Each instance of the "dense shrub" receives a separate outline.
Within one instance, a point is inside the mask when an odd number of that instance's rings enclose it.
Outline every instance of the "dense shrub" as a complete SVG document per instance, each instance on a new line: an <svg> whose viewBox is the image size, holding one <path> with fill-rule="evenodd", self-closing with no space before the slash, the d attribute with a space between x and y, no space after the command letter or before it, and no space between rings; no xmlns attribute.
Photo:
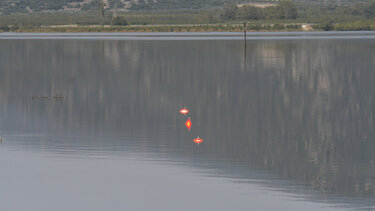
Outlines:
<svg viewBox="0 0 375 211"><path fill-rule="evenodd" d="M10 27L6 25L0 25L0 32L9 32L10 31Z"/></svg>
<svg viewBox="0 0 375 211"><path fill-rule="evenodd" d="M213 23L217 22L217 18L213 12L211 11L200 11L195 17L198 23Z"/></svg>
<svg viewBox="0 0 375 211"><path fill-rule="evenodd" d="M128 22L125 16L121 15L117 15L119 16L114 17L112 21L112 25L123 26L128 25Z"/></svg>
<svg viewBox="0 0 375 211"><path fill-rule="evenodd" d="M322 21L314 27L317 29L319 29L325 31L330 31L334 29L334 26L333 21L325 20Z"/></svg>
<svg viewBox="0 0 375 211"><path fill-rule="evenodd" d="M262 15L262 10L261 8L257 8L253 6L244 6L240 8L239 7L237 14L237 18L241 20L252 20L261 19L263 14Z"/></svg>
<svg viewBox="0 0 375 211"><path fill-rule="evenodd" d="M233 20L235 19L237 15L238 9L237 5L233 4L227 4L227 6L226 4L222 10L220 15L222 19L227 20Z"/></svg>
<svg viewBox="0 0 375 211"><path fill-rule="evenodd" d="M340 31L364 31L375 30L375 23L367 21L355 21L357 22L352 22L336 24L334 25L334 29Z"/></svg>

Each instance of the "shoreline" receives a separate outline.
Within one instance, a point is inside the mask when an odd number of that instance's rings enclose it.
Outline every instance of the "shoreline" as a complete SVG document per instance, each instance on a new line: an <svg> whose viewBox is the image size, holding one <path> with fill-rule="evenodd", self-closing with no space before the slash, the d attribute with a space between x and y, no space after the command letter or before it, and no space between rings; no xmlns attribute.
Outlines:
<svg viewBox="0 0 375 211"><path fill-rule="evenodd" d="M66 32L131 32L243 32L244 30L243 24L187 24L181 25L173 24L163 25L157 24L159 25L137 25L117 26L107 25L103 26L97 25L63 25L41 26L7 26L7 28L2 29L2 31L0 27L0 32L31 32L44 33L53 32L57 33ZM247 29L248 32L255 32L294 31L313 31L313 28L308 24L310 30L305 30L304 27L307 24L248 24Z"/></svg>
<svg viewBox="0 0 375 211"><path fill-rule="evenodd" d="M224 41L235 40L240 41L244 40L244 32L104 32L74 32L66 33L68 32L52 33L36 33L32 32L27 33L19 32L8 32L6 33L0 33L0 40L77 40L161 40L159 41L168 40L184 40L207 41L219 40ZM331 39L349 39L353 40L370 39L375 39L375 31L317 31L313 31L309 32L248 32L245 40L302 40L300 39L308 40Z"/></svg>
<svg viewBox="0 0 375 211"><path fill-rule="evenodd" d="M121 25L104 25L82 24L71 24L65 25L61 24L53 25L20 25L14 24L4 25L0 25L0 32L16 32L57 33L94 32L244 32L244 23L237 23L226 23L204 24L145 24ZM321 31L375 31L375 22L369 21L360 21L337 23L329 23L321 24L310 22L304 22L294 22L284 23L276 22L270 23L246 22L246 26L247 32L298 32Z"/></svg>
<svg viewBox="0 0 375 211"><path fill-rule="evenodd" d="M148 26L101 26L79 26L75 27L67 26L52 26L30 27L18 27L12 28L11 26L9 30L1 30L0 28L0 33L71 33L117 33L140 32L150 33L151 32L222 32L244 32L243 26L237 25L232 25L225 24L221 25L201 25L175 26L177 25L169 26L171 25L155 26L150 25ZM276 25L271 25L247 27L247 32L325 32L323 31L331 32L340 31L344 32L357 31L375 31L375 28L364 27L359 29L355 28L347 27L349 28L342 27L338 27L328 30L324 30L317 27L306 30L300 25L295 25L288 27L275 24Z"/></svg>

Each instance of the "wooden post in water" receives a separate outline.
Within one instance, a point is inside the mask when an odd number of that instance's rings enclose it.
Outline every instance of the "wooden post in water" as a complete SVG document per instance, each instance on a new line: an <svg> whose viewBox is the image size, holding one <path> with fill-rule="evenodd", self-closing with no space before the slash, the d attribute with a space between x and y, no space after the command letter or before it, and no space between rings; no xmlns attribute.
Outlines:
<svg viewBox="0 0 375 211"><path fill-rule="evenodd" d="M246 40L246 35L247 37L246 32L247 28L246 27L246 23L244 23L244 39L245 49L246 47L246 43L247 45Z"/></svg>
<svg viewBox="0 0 375 211"><path fill-rule="evenodd" d="M247 30L246 23L244 23L244 72L246 69L246 56L247 42L247 37L246 32Z"/></svg>

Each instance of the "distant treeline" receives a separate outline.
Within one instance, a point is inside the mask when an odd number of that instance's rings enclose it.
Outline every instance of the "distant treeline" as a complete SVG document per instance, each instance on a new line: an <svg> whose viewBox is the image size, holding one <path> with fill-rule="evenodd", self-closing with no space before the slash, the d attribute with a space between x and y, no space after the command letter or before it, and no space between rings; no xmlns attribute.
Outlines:
<svg viewBox="0 0 375 211"><path fill-rule="evenodd" d="M23 26L14 25L12 26L0 25L0 32L77 32L212 32L216 31L239 32L244 30L243 24L207 24L185 25L120 25L106 26L107 27L98 26L52 26L54 27L46 26L37 26L33 25ZM357 21L353 22L329 24L326 23L310 25L311 29L309 30L326 31L332 31L330 30L339 31L366 31L375 30L375 22L371 21ZM267 24L251 23L246 25L248 31L304 31L303 24L284 24L280 23L274 24Z"/></svg>
<svg viewBox="0 0 375 211"><path fill-rule="evenodd" d="M14 26L10 27L6 26L0 26L0 30L6 31L21 32L207 32L222 31L239 32L244 30L243 24L212 24L210 25L206 24L198 25L163 25L155 26L151 25L145 26L141 25L137 26L109 26L105 27L99 26L55 26L51 27L43 26L28 26L22 27ZM301 25L297 24L248 24L246 28L250 31L301 31Z"/></svg>

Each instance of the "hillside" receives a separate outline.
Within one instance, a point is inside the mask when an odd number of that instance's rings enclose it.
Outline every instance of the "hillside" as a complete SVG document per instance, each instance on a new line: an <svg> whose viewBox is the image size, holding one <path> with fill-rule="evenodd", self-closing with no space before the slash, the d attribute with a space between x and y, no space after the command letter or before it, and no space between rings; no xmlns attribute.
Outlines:
<svg viewBox="0 0 375 211"><path fill-rule="evenodd" d="M244 4L252 2L253 3L274 3L274 1L268 0L259 0L255 1L247 0L103 0L107 10L125 11L132 10L157 10L180 9L194 9L211 8L221 6L227 3L231 3ZM56 11L77 12L82 11L97 10L100 0L0 0L0 14L25 13L56 12ZM321 3L324 4L346 4L354 2L365 2L369 0L296 0L296 2Z"/></svg>
<svg viewBox="0 0 375 211"><path fill-rule="evenodd" d="M0 12L4 14L17 13L29 13L42 12L65 11L84 11L93 10L97 9L99 4L99 0L0 0ZM105 4L105 9L116 9L120 11L129 10L139 10L162 9L198 9L207 6L219 6L230 0L212 0L208 1L206 6L206 0L157 0L153 1L147 0L103 0Z"/></svg>

